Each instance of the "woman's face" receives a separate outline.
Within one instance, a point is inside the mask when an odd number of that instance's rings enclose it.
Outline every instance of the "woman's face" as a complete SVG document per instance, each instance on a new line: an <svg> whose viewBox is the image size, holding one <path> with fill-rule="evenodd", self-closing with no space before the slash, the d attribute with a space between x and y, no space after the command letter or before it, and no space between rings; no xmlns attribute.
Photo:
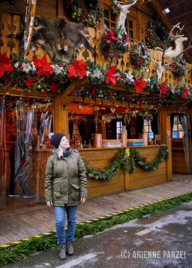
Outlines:
<svg viewBox="0 0 192 268"><path fill-rule="evenodd" d="M65 150L70 147L68 139L67 139L65 135L61 140L60 144L61 148Z"/></svg>

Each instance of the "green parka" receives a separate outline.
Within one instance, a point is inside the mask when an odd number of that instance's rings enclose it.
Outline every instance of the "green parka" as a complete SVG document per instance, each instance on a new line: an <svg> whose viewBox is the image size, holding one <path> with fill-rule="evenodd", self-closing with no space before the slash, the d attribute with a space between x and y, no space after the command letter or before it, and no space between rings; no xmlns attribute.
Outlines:
<svg viewBox="0 0 192 268"><path fill-rule="evenodd" d="M68 206L72 206L81 204L80 199L81 197L87 198L87 182L86 169L82 159L78 151L74 150L75 151L71 150L67 156L63 156L59 157L57 153L56 153L49 157L46 165L45 176L45 202L52 201L54 206L64 206L65 203Z"/></svg>

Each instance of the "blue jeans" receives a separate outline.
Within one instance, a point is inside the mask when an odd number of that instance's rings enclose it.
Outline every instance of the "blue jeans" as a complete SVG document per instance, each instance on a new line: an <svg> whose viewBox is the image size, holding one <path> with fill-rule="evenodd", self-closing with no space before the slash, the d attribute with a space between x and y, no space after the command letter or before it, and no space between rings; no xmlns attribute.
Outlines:
<svg viewBox="0 0 192 268"><path fill-rule="evenodd" d="M75 230L76 222L76 216L77 206L72 206L66 207L66 205L65 205L62 207L54 206L54 209L56 221L56 230L57 240L57 244L61 244L66 242L66 240L73 241L74 241ZM65 239L65 210L67 213L67 219L68 223L67 230L67 236Z"/></svg>

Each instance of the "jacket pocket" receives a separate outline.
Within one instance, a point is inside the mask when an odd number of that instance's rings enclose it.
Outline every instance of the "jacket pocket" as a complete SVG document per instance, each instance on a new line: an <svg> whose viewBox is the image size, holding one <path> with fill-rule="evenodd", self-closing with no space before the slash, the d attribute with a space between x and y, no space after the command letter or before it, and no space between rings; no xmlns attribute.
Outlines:
<svg viewBox="0 0 192 268"><path fill-rule="evenodd" d="M80 199L80 186L76 185L71 183L71 184L70 199L75 201L79 201Z"/></svg>
<svg viewBox="0 0 192 268"><path fill-rule="evenodd" d="M60 199L61 197L60 185L55 185L53 188L53 195L54 201L56 199Z"/></svg>

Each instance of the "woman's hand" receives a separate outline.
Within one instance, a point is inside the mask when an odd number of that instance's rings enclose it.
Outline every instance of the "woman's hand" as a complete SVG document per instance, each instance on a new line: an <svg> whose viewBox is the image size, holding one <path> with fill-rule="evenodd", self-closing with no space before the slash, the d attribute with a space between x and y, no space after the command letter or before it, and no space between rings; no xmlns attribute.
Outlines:
<svg viewBox="0 0 192 268"><path fill-rule="evenodd" d="M86 200L86 198L81 198L81 203L84 203Z"/></svg>
<svg viewBox="0 0 192 268"><path fill-rule="evenodd" d="M53 202L52 201L48 201L47 204L47 206L51 206L49 207L53 206Z"/></svg>

